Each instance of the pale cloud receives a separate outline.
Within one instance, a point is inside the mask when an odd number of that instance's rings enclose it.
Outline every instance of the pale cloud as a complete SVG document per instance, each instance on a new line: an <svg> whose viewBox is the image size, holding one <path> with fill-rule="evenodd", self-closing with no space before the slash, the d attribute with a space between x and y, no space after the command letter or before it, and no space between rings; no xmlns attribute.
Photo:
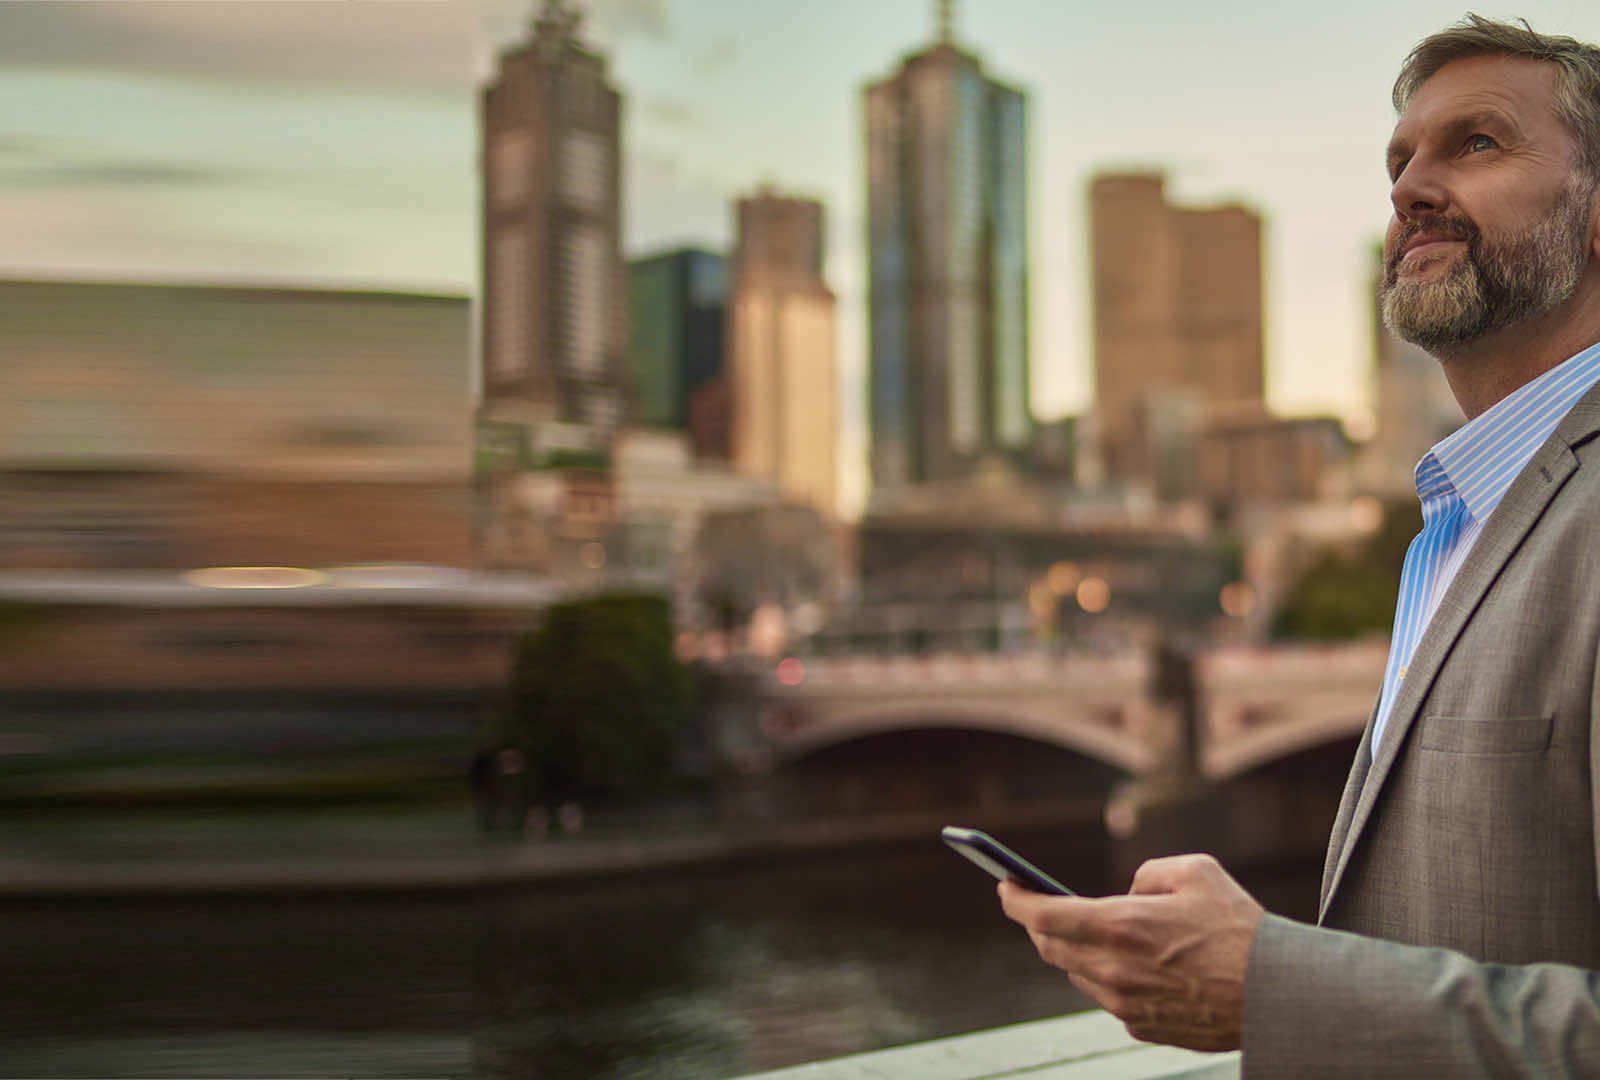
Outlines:
<svg viewBox="0 0 1600 1080"><path fill-rule="evenodd" d="M703 78L710 78L721 74L733 68L738 62L740 50L737 41L730 36L722 35L713 39L691 57L689 67L692 73Z"/></svg>
<svg viewBox="0 0 1600 1080"><path fill-rule="evenodd" d="M168 3L145 0L87 0L71 3L23 1L0 4L0 69L122 72L232 82L261 82L311 86L370 86L429 91L465 89L471 83L472 5L456 2L279 3L272 0L242 0L230 3Z"/></svg>
<svg viewBox="0 0 1600 1080"><path fill-rule="evenodd" d="M731 194L721 182L690 172L676 153L650 147L637 147L631 152L625 176L625 196L629 219L628 242L630 256L688 244L725 248L731 233Z"/></svg>
<svg viewBox="0 0 1600 1080"><path fill-rule="evenodd" d="M138 188L187 188L232 185L245 181L249 175L245 171L211 166L176 164L167 162L122 160L33 164L17 167L0 166L0 189L17 190L121 189Z"/></svg>
<svg viewBox="0 0 1600 1080"><path fill-rule="evenodd" d="M665 39L671 36L672 27L665 0L592 0L585 6L597 28L611 40L632 36Z"/></svg>
<svg viewBox="0 0 1600 1080"><path fill-rule="evenodd" d="M702 126L704 119L702 112L692 104L681 99L662 97L654 97L644 101L639 109L640 117L665 127L679 129L690 129Z"/></svg>

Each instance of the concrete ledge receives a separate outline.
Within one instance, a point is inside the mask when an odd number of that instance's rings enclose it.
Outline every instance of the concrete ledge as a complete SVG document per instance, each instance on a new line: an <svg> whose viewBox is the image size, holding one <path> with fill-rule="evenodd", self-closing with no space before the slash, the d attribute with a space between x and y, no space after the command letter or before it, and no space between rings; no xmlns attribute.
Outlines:
<svg viewBox="0 0 1600 1080"><path fill-rule="evenodd" d="M1030 1080L1230 1080L1240 1075L1239 1053L1213 1055L1137 1042L1127 1035L1122 1023L1103 1011L1093 1011L1062 1018L1038 1021L762 1073L743 1080L995 1080L1025 1076Z"/></svg>

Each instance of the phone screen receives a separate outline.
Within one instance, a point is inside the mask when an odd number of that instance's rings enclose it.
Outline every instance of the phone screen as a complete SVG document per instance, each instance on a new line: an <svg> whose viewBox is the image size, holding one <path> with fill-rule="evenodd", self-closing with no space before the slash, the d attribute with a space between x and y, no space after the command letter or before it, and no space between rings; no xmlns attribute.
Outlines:
<svg viewBox="0 0 1600 1080"><path fill-rule="evenodd" d="M950 826L942 830L941 836L945 843L999 880L1010 880L1034 891L1050 895L1078 895L987 834L973 829Z"/></svg>

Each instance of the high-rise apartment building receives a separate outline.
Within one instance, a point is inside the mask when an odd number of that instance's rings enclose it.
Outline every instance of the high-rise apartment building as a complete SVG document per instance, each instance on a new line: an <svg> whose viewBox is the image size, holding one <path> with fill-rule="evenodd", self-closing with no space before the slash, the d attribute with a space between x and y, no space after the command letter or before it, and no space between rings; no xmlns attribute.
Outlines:
<svg viewBox="0 0 1600 1080"><path fill-rule="evenodd" d="M986 76L979 59L955 45L948 2L941 4L940 33L934 46L906 58L895 74L865 89L868 177L871 474L876 498L913 485L964 480L981 460L1024 454L1031 442L1028 306L1026 96Z"/></svg>
<svg viewBox="0 0 1600 1080"><path fill-rule="evenodd" d="M1226 413L1256 414L1264 407L1261 224L1259 216L1238 204L1199 209L1170 205L1160 174L1119 174L1096 177L1090 191L1096 409L1108 479L1119 483L1148 484L1157 481L1162 461L1197 428Z"/></svg>
<svg viewBox="0 0 1600 1080"><path fill-rule="evenodd" d="M563 0L545 0L530 43L501 56L497 72L481 93L483 193L483 301L480 436L532 443L518 449L535 460L550 449L601 449L607 447L623 413L627 335L626 280L620 240L620 95L608 80L605 59L581 43L578 14Z"/></svg>
<svg viewBox="0 0 1600 1080"><path fill-rule="evenodd" d="M767 188L737 204L738 235L730 299L725 375L728 380L733 462L741 472L775 481L786 496L830 515L837 514L839 414L835 351L835 299L822 277L823 207L818 201L783 196Z"/></svg>
<svg viewBox="0 0 1600 1080"><path fill-rule="evenodd" d="M722 372L726 292L726 259L717 253L690 248L633 260L628 265L630 321L628 366L633 395L633 419L648 426L683 430L689 428L694 393Z"/></svg>

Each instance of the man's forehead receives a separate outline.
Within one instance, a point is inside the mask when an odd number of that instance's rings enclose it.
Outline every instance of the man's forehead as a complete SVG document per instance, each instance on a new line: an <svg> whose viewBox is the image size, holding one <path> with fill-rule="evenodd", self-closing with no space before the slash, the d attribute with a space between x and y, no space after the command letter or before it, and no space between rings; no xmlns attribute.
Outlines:
<svg viewBox="0 0 1600 1080"><path fill-rule="evenodd" d="M1417 130L1437 123L1450 123L1463 116L1473 114L1496 115L1522 128L1561 124L1555 106L1558 73L1555 64L1526 57L1496 56L1472 56L1450 61L1423 82L1412 95L1395 126L1393 142L1408 143Z"/></svg>

